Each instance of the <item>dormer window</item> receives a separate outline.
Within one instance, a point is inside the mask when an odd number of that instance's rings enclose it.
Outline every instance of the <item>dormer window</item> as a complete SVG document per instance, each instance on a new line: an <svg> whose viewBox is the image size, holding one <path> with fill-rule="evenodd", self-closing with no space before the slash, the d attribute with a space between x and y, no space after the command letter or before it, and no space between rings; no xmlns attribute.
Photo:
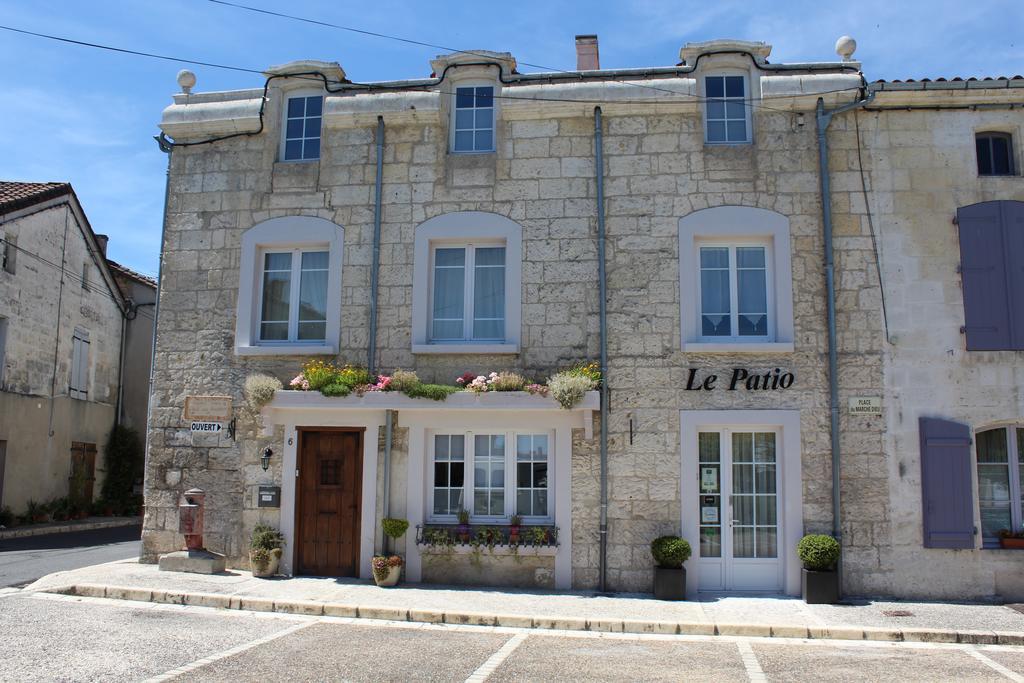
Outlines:
<svg viewBox="0 0 1024 683"><path fill-rule="evenodd" d="M747 77L738 73L704 76L705 116L705 141L710 144L741 144L750 142L750 111L747 105L748 94Z"/></svg>
<svg viewBox="0 0 1024 683"><path fill-rule="evenodd" d="M1012 137L1009 133L995 132L984 132L976 134L976 142L978 174L982 176L1010 176L1015 174L1013 160L1013 152Z"/></svg>
<svg viewBox="0 0 1024 683"><path fill-rule="evenodd" d="M322 95L288 97L287 101L282 154L281 158L285 161L295 161L316 160L320 158L323 99Z"/></svg>
<svg viewBox="0 0 1024 683"><path fill-rule="evenodd" d="M452 117L450 150L457 153L483 153L495 151L495 130L494 85L465 85L456 87Z"/></svg>

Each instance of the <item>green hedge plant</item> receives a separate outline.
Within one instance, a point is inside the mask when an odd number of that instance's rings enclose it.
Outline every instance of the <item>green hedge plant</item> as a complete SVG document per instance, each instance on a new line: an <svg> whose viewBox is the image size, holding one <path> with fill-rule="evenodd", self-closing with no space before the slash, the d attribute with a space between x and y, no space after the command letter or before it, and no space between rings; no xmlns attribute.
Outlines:
<svg viewBox="0 0 1024 683"><path fill-rule="evenodd" d="M651 542L651 553L659 568L676 569L681 568L684 562L691 557L692 550L690 544L685 540L677 536L661 536Z"/></svg>
<svg viewBox="0 0 1024 683"><path fill-rule="evenodd" d="M810 534L804 536L797 545L797 553L805 569L812 571L833 571L840 556L840 545L836 539L830 536L821 534Z"/></svg>
<svg viewBox="0 0 1024 683"><path fill-rule="evenodd" d="M407 520L398 518L386 518L382 520L382 527L385 534L389 537L396 540L404 535L408 529L409 523Z"/></svg>

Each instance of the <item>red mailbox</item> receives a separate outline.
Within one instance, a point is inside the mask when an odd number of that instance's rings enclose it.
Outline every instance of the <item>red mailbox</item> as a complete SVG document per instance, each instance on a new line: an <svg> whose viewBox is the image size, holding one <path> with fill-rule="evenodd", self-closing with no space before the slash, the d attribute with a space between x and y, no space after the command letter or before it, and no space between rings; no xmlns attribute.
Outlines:
<svg viewBox="0 0 1024 683"><path fill-rule="evenodd" d="M203 544L204 506L205 492L197 488L186 491L183 495L185 500L179 504L179 532L184 535L186 550L203 550Z"/></svg>

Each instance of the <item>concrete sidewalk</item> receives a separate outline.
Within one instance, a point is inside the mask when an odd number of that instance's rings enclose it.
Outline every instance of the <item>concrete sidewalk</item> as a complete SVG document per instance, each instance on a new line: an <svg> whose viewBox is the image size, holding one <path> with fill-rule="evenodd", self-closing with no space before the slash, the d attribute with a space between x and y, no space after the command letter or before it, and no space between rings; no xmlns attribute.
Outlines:
<svg viewBox="0 0 1024 683"><path fill-rule="evenodd" d="M781 596L746 597L705 595L700 601L662 602L642 594L599 595L586 592L549 592L503 589L483 589L412 584L383 589L363 580L303 577L255 580L250 573L232 569L218 576L160 572L157 567L129 560L47 575L24 590L223 608L436 623L468 624L553 629L700 635L715 635L1024 645L1024 613L1004 605L852 600L842 605L808 605L799 599Z"/></svg>

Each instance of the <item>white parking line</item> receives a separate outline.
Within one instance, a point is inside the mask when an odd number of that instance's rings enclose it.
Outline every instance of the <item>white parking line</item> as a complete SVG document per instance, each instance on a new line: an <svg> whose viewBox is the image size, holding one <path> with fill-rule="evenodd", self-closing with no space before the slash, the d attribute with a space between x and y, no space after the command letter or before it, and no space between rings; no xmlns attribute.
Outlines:
<svg viewBox="0 0 1024 683"><path fill-rule="evenodd" d="M481 683L487 679L506 658L528 638L528 634L524 633L520 633L511 638L466 679L466 683Z"/></svg>
<svg viewBox="0 0 1024 683"><path fill-rule="evenodd" d="M765 674L760 665L752 648L748 640L738 640L736 643L738 649L744 666L750 681L756 683L762 683L767 681Z"/></svg>
<svg viewBox="0 0 1024 683"><path fill-rule="evenodd" d="M1009 679L1018 683L1024 683L1024 677L1016 673L985 655L976 648L972 647L967 649L967 652L986 665Z"/></svg>
<svg viewBox="0 0 1024 683"><path fill-rule="evenodd" d="M297 624L283 630L255 640L244 643L235 647L195 661L188 664L147 679L145 683L156 683L170 680L178 676L185 674L212 663L240 653L259 646L309 627L317 622L311 621Z"/></svg>

